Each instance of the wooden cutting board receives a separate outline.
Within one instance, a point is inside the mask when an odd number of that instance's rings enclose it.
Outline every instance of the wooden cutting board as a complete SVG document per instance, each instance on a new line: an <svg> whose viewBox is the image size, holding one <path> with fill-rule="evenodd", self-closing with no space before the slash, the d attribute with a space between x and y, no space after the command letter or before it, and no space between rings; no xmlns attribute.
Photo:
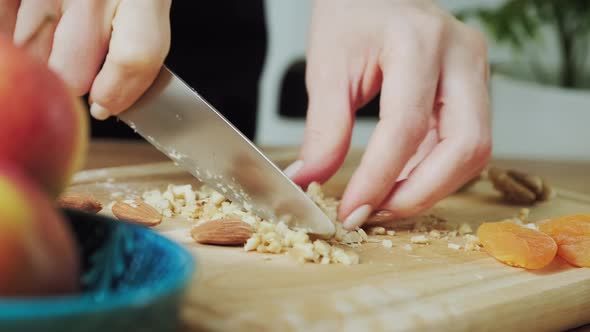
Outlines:
<svg viewBox="0 0 590 332"><path fill-rule="evenodd" d="M198 262L198 272L188 293L183 315L187 331L366 331L417 330L434 331L533 330L564 330L590 322L590 269L574 268L559 260L542 270L531 272L502 265L484 253L449 249L447 241L435 240L429 245L413 245L413 251L401 250L401 245L408 243L410 235L400 232L391 238L394 248L387 249L374 242L357 249L361 257L361 264L353 266L297 264L284 255L271 255L245 252L241 249L198 245L190 239L188 222L180 218L164 220L156 230L186 245L195 255ZM83 171L77 175L70 190L94 194L106 207L115 191L130 197L148 189L163 188L170 183L199 185L191 176L167 162L163 163ZM478 183L470 192L450 196L428 212L443 218L454 224L469 223L475 230L479 223L516 216L521 207L502 204L488 183ZM537 220L565 214L590 211L590 196L560 190L555 200L532 207L530 219ZM326 186L327 193L340 194L356 163L354 156ZM269 155L281 166L286 165L294 156L276 152ZM100 213L111 214L106 208Z"/></svg>

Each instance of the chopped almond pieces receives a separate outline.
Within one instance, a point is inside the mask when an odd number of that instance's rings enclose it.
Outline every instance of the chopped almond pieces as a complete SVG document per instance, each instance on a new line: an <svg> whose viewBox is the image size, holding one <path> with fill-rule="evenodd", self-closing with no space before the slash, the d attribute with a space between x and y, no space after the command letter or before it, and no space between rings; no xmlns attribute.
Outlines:
<svg viewBox="0 0 590 332"><path fill-rule="evenodd" d="M413 236L410 238L410 242L416 244L429 244L430 242L430 240L424 235L415 235L417 236Z"/></svg>

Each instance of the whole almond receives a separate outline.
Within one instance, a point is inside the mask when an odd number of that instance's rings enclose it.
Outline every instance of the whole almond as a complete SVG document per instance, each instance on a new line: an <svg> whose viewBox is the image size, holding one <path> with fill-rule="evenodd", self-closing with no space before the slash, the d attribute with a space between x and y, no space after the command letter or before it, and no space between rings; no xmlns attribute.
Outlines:
<svg viewBox="0 0 590 332"><path fill-rule="evenodd" d="M112 213L119 219L142 225L152 227L160 224L162 220L162 216L155 208L141 200L138 199L134 200L117 201L112 208Z"/></svg>
<svg viewBox="0 0 590 332"><path fill-rule="evenodd" d="M102 204L92 196L88 194L77 193L73 192L64 193L58 197L57 202L58 207L63 208L85 211L91 213L97 213L102 210Z"/></svg>
<svg viewBox="0 0 590 332"><path fill-rule="evenodd" d="M242 245L250 238L253 233L252 227L247 223L238 219L219 219L215 220L211 220L194 227L191 231L191 237L197 242L203 244L226 245Z"/></svg>

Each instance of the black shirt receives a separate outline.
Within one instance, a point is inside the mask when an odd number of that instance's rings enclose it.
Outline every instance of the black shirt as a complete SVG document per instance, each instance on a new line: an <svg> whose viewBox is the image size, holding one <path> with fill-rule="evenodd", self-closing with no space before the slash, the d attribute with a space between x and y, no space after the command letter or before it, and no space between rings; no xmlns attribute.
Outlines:
<svg viewBox="0 0 590 332"><path fill-rule="evenodd" d="M165 64L196 90L246 135L250 138L254 137L258 97L258 85L266 50L267 39L263 6L263 0L221 0L211 1L182 0L172 1L171 14L171 48ZM129 138L140 137L124 124L113 117L106 121L92 120L92 137Z"/></svg>

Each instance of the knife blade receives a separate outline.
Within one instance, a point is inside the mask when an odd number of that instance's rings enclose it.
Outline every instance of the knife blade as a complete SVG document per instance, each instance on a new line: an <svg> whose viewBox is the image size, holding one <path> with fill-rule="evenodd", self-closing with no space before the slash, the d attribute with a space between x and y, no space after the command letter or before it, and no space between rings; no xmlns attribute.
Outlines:
<svg viewBox="0 0 590 332"><path fill-rule="evenodd" d="M324 212L247 138L193 89L164 65L152 85L132 107L120 114L119 118L171 159L202 182L213 188L232 201L239 203L244 207L263 218L273 222L283 221L291 227L322 236L331 236L335 231L334 225Z"/></svg>

